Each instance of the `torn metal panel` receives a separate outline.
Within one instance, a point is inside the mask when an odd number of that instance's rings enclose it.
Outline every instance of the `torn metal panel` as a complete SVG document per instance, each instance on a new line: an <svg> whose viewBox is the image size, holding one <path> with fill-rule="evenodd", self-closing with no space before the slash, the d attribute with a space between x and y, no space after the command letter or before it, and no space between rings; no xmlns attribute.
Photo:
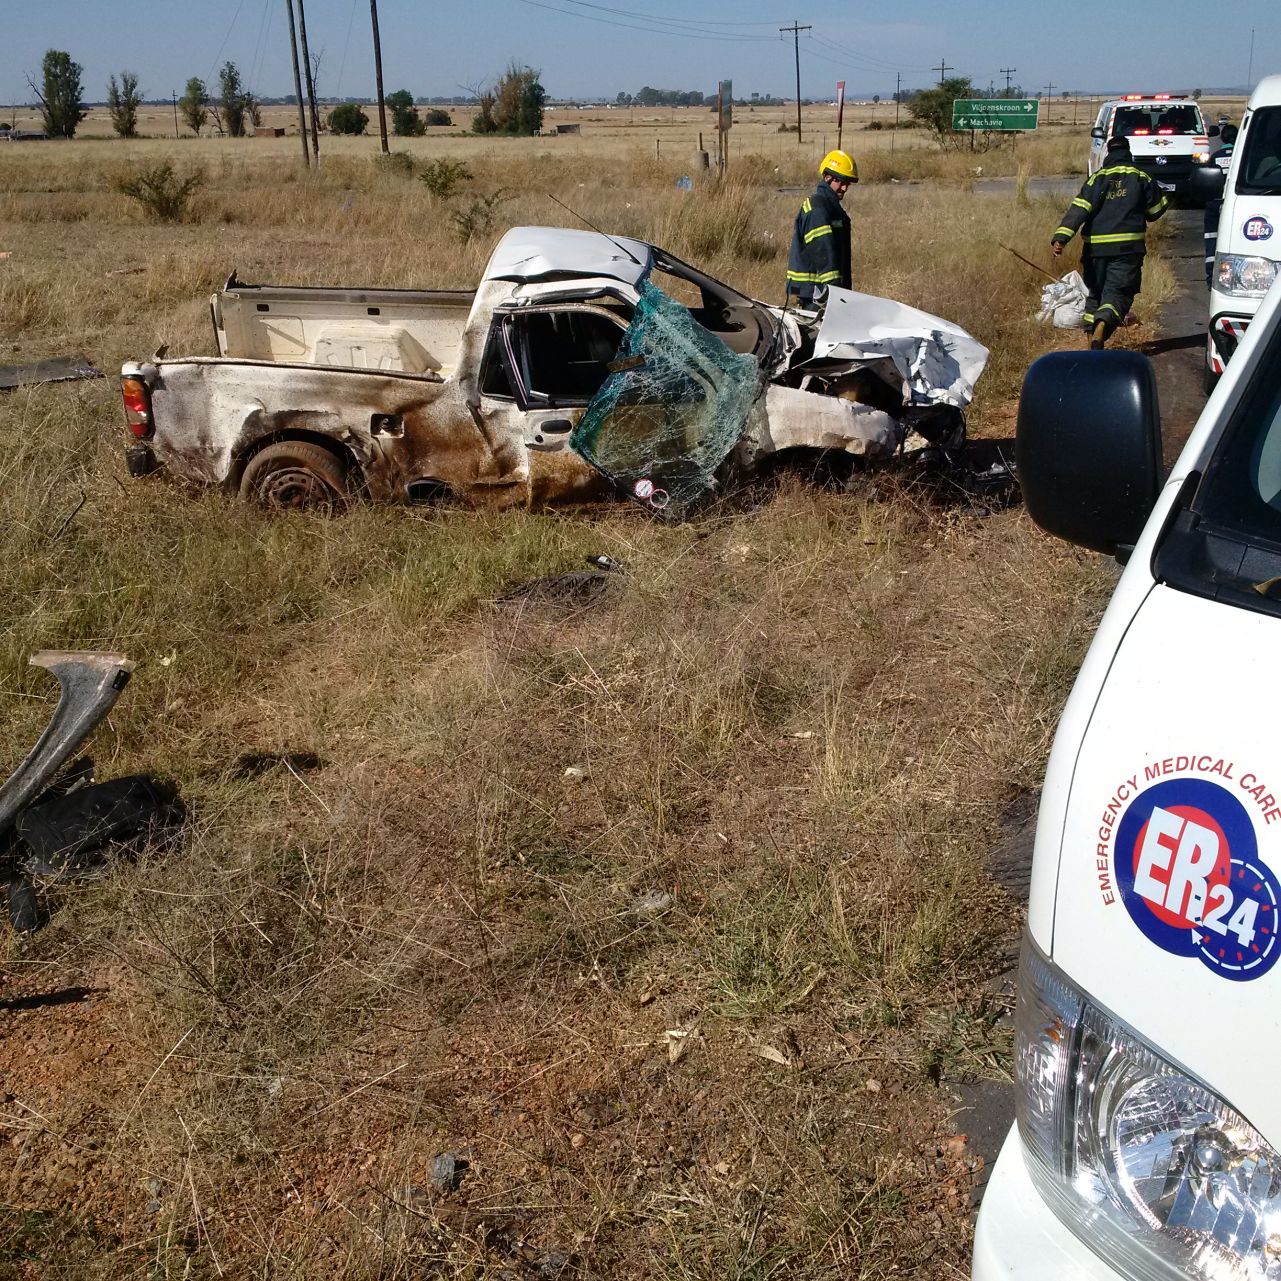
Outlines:
<svg viewBox="0 0 1281 1281"><path fill-rule="evenodd" d="M60 688L60 701L43 735L0 790L0 835L8 832L20 810L32 801L48 784L60 768L108 713L127 683L135 664L125 656L111 653L40 651L30 657L30 664L48 669L56 678Z"/></svg>
<svg viewBox="0 0 1281 1281"><path fill-rule="evenodd" d="M956 324L894 301L833 287L829 292L810 363L891 361L909 393L904 402L950 405L961 410L972 401L975 385L985 366L990 352Z"/></svg>
<svg viewBox="0 0 1281 1281"><path fill-rule="evenodd" d="M104 376L102 371L96 368L87 356L80 354L68 356L53 357L29 364L0 366L0 389L13 389L22 386L99 378Z"/></svg>

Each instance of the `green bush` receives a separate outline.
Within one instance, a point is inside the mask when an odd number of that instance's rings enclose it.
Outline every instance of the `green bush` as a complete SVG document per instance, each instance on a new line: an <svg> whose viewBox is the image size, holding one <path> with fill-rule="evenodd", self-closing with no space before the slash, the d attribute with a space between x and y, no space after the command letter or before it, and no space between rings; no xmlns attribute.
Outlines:
<svg viewBox="0 0 1281 1281"><path fill-rule="evenodd" d="M455 211L451 216L451 225L457 238L462 244L466 244L489 233L493 226L500 203L506 198L506 192L499 190L491 195L476 197L466 209Z"/></svg>
<svg viewBox="0 0 1281 1281"><path fill-rule="evenodd" d="M364 135L368 124L368 115L355 103L343 103L333 109L329 117L328 125L331 132L338 135Z"/></svg>
<svg viewBox="0 0 1281 1281"><path fill-rule="evenodd" d="M425 126L453 126L452 117L449 112L439 108L428 108L423 115L423 122Z"/></svg>
<svg viewBox="0 0 1281 1281"><path fill-rule="evenodd" d="M413 177L416 167L414 159L409 153L397 151L387 153L376 156L376 163L386 171L408 177Z"/></svg>
<svg viewBox="0 0 1281 1281"><path fill-rule="evenodd" d="M462 161L441 157L428 162L419 176L432 195L441 199L449 199L463 182L470 181L472 176L468 166Z"/></svg>
<svg viewBox="0 0 1281 1281"><path fill-rule="evenodd" d="M204 183L204 173L198 169L182 178L168 161L145 167L139 173L115 178L111 185L117 191L138 202L149 216L163 222L180 222L186 218L191 197Z"/></svg>

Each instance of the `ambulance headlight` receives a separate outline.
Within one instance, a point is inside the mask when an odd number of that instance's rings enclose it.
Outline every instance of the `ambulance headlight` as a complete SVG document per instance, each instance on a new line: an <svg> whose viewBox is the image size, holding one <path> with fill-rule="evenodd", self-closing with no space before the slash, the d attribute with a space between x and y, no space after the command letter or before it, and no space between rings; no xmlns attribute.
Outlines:
<svg viewBox="0 0 1281 1281"><path fill-rule="evenodd" d="M1281 1277L1281 1156L1233 1109L1119 1022L1095 1006L1045 959L1029 938L1022 953L1016 1031L1017 1116L1033 1182L1057 1215L1119 1272L1138 1281L1278 1281Z"/></svg>
<svg viewBox="0 0 1281 1281"><path fill-rule="evenodd" d="M1218 254L1215 259L1214 286L1219 292L1238 297L1264 297L1276 276L1277 264L1268 258L1228 254Z"/></svg>

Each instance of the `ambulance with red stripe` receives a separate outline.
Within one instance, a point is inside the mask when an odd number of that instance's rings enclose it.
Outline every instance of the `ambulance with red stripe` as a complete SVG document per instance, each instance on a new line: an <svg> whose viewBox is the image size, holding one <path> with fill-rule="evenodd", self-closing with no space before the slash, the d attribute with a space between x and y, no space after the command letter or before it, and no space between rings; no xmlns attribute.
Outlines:
<svg viewBox="0 0 1281 1281"><path fill-rule="evenodd" d="M1047 532L1121 560L1125 567L1061 717L1041 793L1017 997L1014 1059L1017 1117L985 1190L975 1236L974 1281L1278 1281L1281 1277L1281 615L1281 282L1272 285L1172 470L1164 468L1155 372L1145 355L1125 350L1055 352L1036 361L1024 379L1016 435L1017 469L1028 513Z"/></svg>
<svg viewBox="0 0 1281 1281"><path fill-rule="evenodd" d="M1211 275L1206 370L1207 387L1212 387L1232 356L1276 276L1281 259L1281 74L1262 79L1250 97L1223 185L1222 205L1219 211Z"/></svg>

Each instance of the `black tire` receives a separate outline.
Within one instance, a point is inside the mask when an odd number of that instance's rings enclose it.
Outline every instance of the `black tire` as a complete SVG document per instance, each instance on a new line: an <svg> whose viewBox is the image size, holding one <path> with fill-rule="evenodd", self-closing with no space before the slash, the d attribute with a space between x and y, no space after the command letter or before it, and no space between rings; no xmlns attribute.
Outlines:
<svg viewBox="0 0 1281 1281"><path fill-rule="evenodd" d="M287 440L270 444L254 455L245 466L240 483L240 496L276 511L302 510L342 511L350 500L345 467L341 459L325 447L306 441Z"/></svg>

